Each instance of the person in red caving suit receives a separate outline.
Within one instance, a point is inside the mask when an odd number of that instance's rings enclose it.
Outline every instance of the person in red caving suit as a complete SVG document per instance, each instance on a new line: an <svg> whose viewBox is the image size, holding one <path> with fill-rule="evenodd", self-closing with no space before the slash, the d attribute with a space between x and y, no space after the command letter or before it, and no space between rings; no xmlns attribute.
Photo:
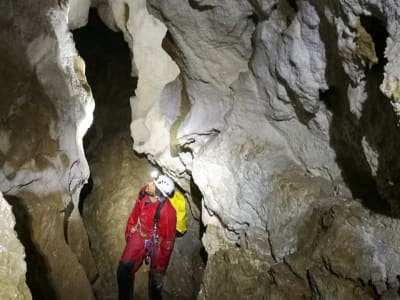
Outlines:
<svg viewBox="0 0 400 300"><path fill-rule="evenodd" d="M168 198L174 194L175 184L168 176L161 175L152 182L140 189L133 209L128 219L125 232L126 245L121 256L117 271L117 275L119 295L119 300L133 300L134 278L136 272L145 260L146 264L150 263L149 282L149 296L151 300L162 299L162 292L163 280L174 245L176 228L176 213Z"/></svg>

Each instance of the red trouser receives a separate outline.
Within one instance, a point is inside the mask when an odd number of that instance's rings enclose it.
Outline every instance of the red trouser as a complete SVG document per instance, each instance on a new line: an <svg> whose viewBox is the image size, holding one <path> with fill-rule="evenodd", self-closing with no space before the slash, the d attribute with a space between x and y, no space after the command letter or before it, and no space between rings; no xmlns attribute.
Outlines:
<svg viewBox="0 0 400 300"><path fill-rule="evenodd" d="M137 230L130 238L127 242L121 257L119 260L123 262L132 261L134 262L134 268L133 272L134 274L138 270L147 254L146 253L144 245L144 240L140 235L140 230Z"/></svg>
<svg viewBox="0 0 400 300"><path fill-rule="evenodd" d="M119 300L130 300L133 298L134 282L135 274L142 264L144 259L147 255L147 251L145 249L144 241L138 230L129 239L124 249L117 272L119 295ZM164 275L164 272L157 272L151 267L149 275L149 295L150 299L161 300L162 298L162 283Z"/></svg>

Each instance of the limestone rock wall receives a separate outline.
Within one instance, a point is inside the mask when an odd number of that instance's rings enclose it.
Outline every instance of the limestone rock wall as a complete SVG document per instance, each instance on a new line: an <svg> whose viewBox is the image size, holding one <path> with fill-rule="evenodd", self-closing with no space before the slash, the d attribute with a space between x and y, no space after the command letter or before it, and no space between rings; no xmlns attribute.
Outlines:
<svg viewBox="0 0 400 300"><path fill-rule="evenodd" d="M355 299L390 297L397 291L395 276L399 271L398 261L386 260L396 249L397 238L391 245L387 239L381 249L377 231L382 230L387 237L398 230L399 160L396 154L400 143L395 100L397 60L393 54L398 43L397 35L399 6L396 2L356 1L210 1L166 1L148 0L146 9L169 28L162 45L179 67L181 74L165 86L159 99L161 115L170 134L170 146L157 148L135 139L134 149L155 158L162 166L172 168L155 155L164 149L178 157L203 194L202 220L207 228L203 239L210 261L206 274L218 274L210 280L205 279L199 299L217 299L217 277L227 285L227 278L219 275L218 268L229 258L232 248L239 246L256 267L259 261L271 263L268 273L256 268L267 283L264 291L248 290L248 299L260 299L268 293L274 299L293 298L287 292L289 277L299 290L299 297ZM228 277L229 285L235 286L247 276L239 261L230 269L222 272L239 272L237 277ZM155 119L138 100L134 108ZM353 218L357 218L357 225L350 228L339 225ZM133 115L132 133L139 131L137 116ZM324 250L340 248L343 244L350 252L344 253ZM181 166L168 171L172 174L181 174ZM326 212L337 207L333 216L326 217ZM356 253L362 259L353 260L351 253ZM225 296L232 298L238 293L232 291ZM306 236L317 229L316 237ZM328 282L335 282L335 288L328 287ZM345 286L344 291L339 291L339 286Z"/></svg>
<svg viewBox="0 0 400 300"><path fill-rule="evenodd" d="M79 193L89 174L88 166L83 152L82 139L92 120L94 102L84 76L85 68L83 61L77 55L72 38L67 26L67 7L64 1L42 1L39 6L36 1L3 1L0 6L1 41L0 52L1 56L0 69L2 83L0 89L0 115L1 119L0 132L0 188L6 198L16 211L19 235L24 235L25 248L27 252L28 276L28 285L39 284L31 287L33 297L47 296L54 299L93 299L93 293L83 265L94 267L91 255L88 251L88 240L78 212ZM78 231L79 236L67 236ZM87 270L87 274L93 274L93 270ZM4 267L13 269L12 264Z"/></svg>
<svg viewBox="0 0 400 300"><path fill-rule="evenodd" d="M135 1L121 1L94 1L93 5L97 7L102 20L110 28L114 28L122 31L131 51L132 57L132 75L138 76L138 82L135 94L131 99L132 117L131 132L132 138L136 141L135 150L141 153L147 152L147 158L152 162L162 166L165 172L169 172L174 175L181 185L189 189L189 178L185 173L185 168L178 157L170 154L170 142L169 123L160 113L159 99L165 85L175 79L179 74L179 68L161 46L162 42L167 30L164 24L148 12L145 0ZM72 14L74 22L79 22L80 18L77 14ZM145 149L153 149L148 151Z"/></svg>
<svg viewBox="0 0 400 300"><path fill-rule="evenodd" d="M132 143L129 127L131 121L130 98L134 93L137 78L131 78L130 51L121 32L113 32L107 28L101 16L101 11L98 9L89 11L88 25L73 32L76 47L86 62L87 67L86 74L96 102L96 109L94 113L94 122L85 139L86 153L91 171L91 182L84 188L82 199L83 218L90 238L92 252L98 266L98 276L93 284L97 299L117 299L116 268L125 245L124 232L127 219L134 205L138 190L151 179L150 175L154 168L145 158L138 157L132 150ZM200 258L199 221L198 211L194 218L188 205L187 218L189 230L185 236L176 240L165 284L165 299L191 299L195 298L200 285L202 270L202 263ZM135 277L135 298L146 299L147 295L148 266L143 264Z"/></svg>
<svg viewBox="0 0 400 300"><path fill-rule="evenodd" d="M103 20L111 28L122 31L132 53L131 70L139 79L135 97L131 97L133 148L175 178L187 192L192 178L202 193L202 220L206 229L202 240L210 258L198 299L234 298L240 295L241 299L305 299L398 299L400 264L397 251L400 184L398 151L400 142L398 126L398 34L400 5L396 2L368 0L330 1L255 0L239 1L192 0L188 1L159 0L42 2L40 6L28 1L4 1L0 4L1 40L14 42L0 44L2 84L0 90L0 188L10 202L25 208L34 226L30 242L45 254L58 253L45 237L54 237L70 267L76 272L68 286L79 286L87 299L93 297L87 277L92 278L90 259L87 255L87 240L68 237L71 232L83 232L77 209L81 187L88 177L88 167L83 153L82 138L91 122L93 103L90 87L85 81L85 64L77 55L69 30L84 25L90 5L98 7ZM59 284L66 278L59 271L48 273L58 298L67 297ZM54 235L41 225L54 223L58 234ZM98 238L105 238L113 248L115 241L101 230ZM48 270L59 270L54 260L49 260ZM222 285L232 288L221 291L217 288ZM31 257L40 262L40 257L33 253ZM76 254L68 250L67 241Z"/></svg>
<svg viewBox="0 0 400 300"><path fill-rule="evenodd" d="M0 295L1 299L32 299L32 297L25 280L26 264L24 260L25 256L25 251L14 230L15 222L15 218L12 212L11 206L6 201L0 192L0 237L0 258L2 266L12 266L12 268L1 268L0 275Z"/></svg>

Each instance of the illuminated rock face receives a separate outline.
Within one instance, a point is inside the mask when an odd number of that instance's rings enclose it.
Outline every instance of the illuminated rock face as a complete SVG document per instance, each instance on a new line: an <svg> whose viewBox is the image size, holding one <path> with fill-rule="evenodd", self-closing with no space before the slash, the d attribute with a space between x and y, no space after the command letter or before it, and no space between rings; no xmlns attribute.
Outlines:
<svg viewBox="0 0 400 300"><path fill-rule="evenodd" d="M390 297L399 288L394 276L400 269L400 265L388 258L395 254L397 246L380 248L379 235L384 234L384 245L393 238L392 233L398 231L399 167L400 161L397 154L400 141L396 112L398 59L396 53L398 21L395 17L400 9L395 2L353 1L330 3L319 1L201 1L182 2L149 0L146 8L169 28L162 45L180 68L180 76L164 88L160 98L161 113L170 129L170 151L178 155L203 194L203 222L207 227L203 242L210 256L206 278L199 299L221 298L217 287L228 281L239 289L225 294L228 299L241 292L252 299L268 294L273 299L321 295L328 298L361 298ZM240 282L247 282L244 268L231 252L237 244L265 281L264 290L240 289ZM158 151L135 143L134 148L153 157ZM297 287L296 295L287 295L286 277ZM232 269L221 270L223 262L230 258L237 263ZM343 291L327 286L330 281L345 287ZM372 282L370 287L360 287L357 282ZM354 218L354 227L341 223ZM259 268L258 259L264 261L268 268ZM138 129L133 121L131 131ZM154 115L148 114L149 125ZM236 274L232 278L221 274ZM358 253L358 260L351 253Z"/></svg>
<svg viewBox="0 0 400 300"><path fill-rule="evenodd" d="M122 31L132 53L132 73L140 76L136 94L131 100L133 149L158 164L188 191L191 178L202 192L202 220L206 229L202 242L210 256L198 299L264 299L303 299L308 297L332 299L393 299L398 297L400 265L398 249L400 178L398 114L399 83L398 28L399 5L394 1L261 1L230 1L117 0L113 1L93 1L104 21L111 28ZM7 1L1 4L1 40L14 42L0 45L2 79L0 109L2 124L0 131L0 187L11 204L24 206L34 225L30 241L47 255L62 253L58 258L76 273L68 278L60 272L50 273L53 292L61 299L68 297L60 286L76 287L86 300L92 297L88 279L95 275L90 256L77 245L87 245L77 208L80 189L89 175L82 147L82 138L91 121L93 102L84 74L84 64L77 54L68 31L85 24L90 1L59 1L55 4ZM107 267L111 270L118 256L115 250ZM55 259L50 261L49 270L61 270ZM110 249L122 243L107 237ZM81 231L79 240L62 236ZM54 224L55 232L40 226L50 223ZM57 242L46 244L50 236ZM40 296L44 288L40 287L36 294ZM115 225L123 229L122 221Z"/></svg>
<svg viewBox="0 0 400 300"><path fill-rule="evenodd" d="M94 103L84 75L84 63L78 56L66 23L67 8L62 1L42 1L40 6L34 1L24 1L1 3L0 23L2 27L0 53L1 58L0 73L2 84L0 90L0 116L2 121L0 129L0 189L15 211L18 235L25 247L28 267L27 280L34 299L93 299L93 294L88 277L93 277L95 269L91 255L88 251L88 240L78 212L79 192L89 175L89 170L83 151L82 138L91 123ZM10 264L5 266L14 269L14 265Z"/></svg>
<svg viewBox="0 0 400 300"><path fill-rule="evenodd" d="M18 239L15 230L14 232L15 220L10 206L6 201L0 192L0 226L1 242L0 259L2 267L0 273L0 280L1 284L0 295L0 299L32 299L31 294L25 282L26 264L24 260L25 255L23 247L21 243ZM8 268L3 266L11 266Z"/></svg>

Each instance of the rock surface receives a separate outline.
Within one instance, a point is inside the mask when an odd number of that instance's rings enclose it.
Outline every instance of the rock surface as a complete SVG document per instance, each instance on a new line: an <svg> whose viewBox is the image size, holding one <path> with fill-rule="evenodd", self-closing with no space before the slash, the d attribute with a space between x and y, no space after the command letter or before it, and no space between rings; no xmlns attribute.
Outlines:
<svg viewBox="0 0 400 300"><path fill-rule="evenodd" d="M87 244L79 218L79 193L89 174L82 146L82 138L91 121L93 103L83 61L78 57L68 30L84 25L91 4L99 8L101 18L112 30L121 30L131 52L130 72L138 76L137 89L130 102L132 111L130 128L135 150L170 174L189 193L191 179L202 193L201 217L205 230L202 240L209 257L198 299L398 299L400 265L398 249L400 180L399 91L399 23L400 5L395 1L358 0L334 1L251 0L245 1L99 0L95 1L42 1L40 6L31 1L3 1L0 5L1 40L14 42L0 44L2 84L0 90L0 188L10 201L24 206L32 219L32 241L48 255L59 252L44 238L51 236L46 226L53 221L57 229L54 238L65 256L59 258L78 274L66 285L80 288L87 299L92 297L88 279L83 276L83 265L89 278L94 277L89 257L79 264L77 257L87 257ZM115 297L107 292L115 289L112 275L124 241L104 226L110 222L122 234L124 225L114 214L127 215L137 189L147 178L132 172L133 167L147 172L149 166L133 159L128 132L116 134L112 125L105 145L93 147L93 192L85 203L95 257L107 263L98 265L100 277L95 290L105 297ZM58 271L48 275L58 298L66 297L61 285L65 279ZM187 261L184 266L171 265L172 273L202 265ZM169 282L166 289L169 296L176 297L177 286ZM189 251L179 248L175 253L188 255L200 247L195 245ZM50 270L61 270L52 259ZM71 232L79 232L80 239L69 237ZM118 177L114 173L115 165L120 166ZM111 106L114 92L111 88L109 96ZM35 262L41 262L36 254L32 254ZM109 106L97 113L105 114Z"/></svg>
<svg viewBox="0 0 400 300"><path fill-rule="evenodd" d="M17 220L17 228L21 229L24 235L23 241L27 254L28 273L27 278L33 298L43 299L42 296L60 299L93 299L92 287L77 256L83 257L70 249L78 249L87 255L88 262L92 258L88 248L87 237L78 212L78 204L80 191L89 174L88 166L83 152L82 139L91 122L94 103L84 75L84 63L78 56L66 22L67 7L63 1L42 1L39 6L35 1L3 1L0 8L1 40L0 52L1 56L0 69L2 84L0 88L0 116L1 120L0 135L0 188L13 207ZM67 236L73 232L79 232L79 237ZM13 270L13 264L4 266ZM72 214L75 218L69 219Z"/></svg>
<svg viewBox="0 0 400 300"><path fill-rule="evenodd" d="M144 158L140 158L133 152L129 129L131 115L129 97L133 95L137 79L130 76L130 56L128 45L124 42L122 34L109 31L96 14L93 9L89 16L89 22L86 27L74 31L74 38L79 52L84 58L87 64L87 77L92 89L96 104L93 125L85 139L86 151L91 170L91 182L84 191L86 197L82 199L83 215L90 239L94 257L97 263L99 275L94 284L96 299L117 299L116 269L125 244L124 235L127 218L133 207L138 191L143 185L152 180L150 174L155 168ZM188 206L187 214L189 231L185 236L176 240L165 283L165 299L194 299L199 288L202 271L202 263L199 255L201 244L199 238L199 216L195 214L197 221L192 217L191 211ZM140 299L147 299L148 266L142 265L135 277L135 298Z"/></svg>
<svg viewBox="0 0 400 300"><path fill-rule="evenodd" d="M0 259L2 267L0 270L0 299L32 299L31 293L26 284L25 277L27 267L24 260L25 256L25 252L23 247L14 230L15 222L15 218L12 212L11 206L6 201L1 193L0 194Z"/></svg>
<svg viewBox="0 0 400 300"><path fill-rule="evenodd" d="M239 4L226 1L192 1L184 2L149 0L147 9L167 26L168 33L162 44L182 71L179 78L165 86L159 104L173 103L175 110L162 110L165 119L174 122L170 128L172 148L179 149L178 155L203 194L202 220L207 228L203 239L209 258L205 276L199 299L217 299L220 295L217 286L239 287L249 274L240 265L259 260L271 264L264 270L255 270L265 281L265 290L259 291L255 288L225 291L224 298L235 298L241 292L241 299L261 299L267 295L274 299L303 297L353 299L388 297L397 291L397 284L391 279L398 270L397 263L382 258L396 252L397 239L391 243L380 241L377 227L388 235L398 231L399 165L398 153L400 139L396 113L397 59L394 54L398 43L396 15L400 8L395 2L357 1L336 2L306 1L243 1ZM237 246L243 250L237 267L221 267ZM314 221L324 219L325 211L337 206L332 227L328 229ZM151 156L161 150L135 144L134 148ZM352 215L358 220L354 227L341 226L340 220L348 222ZM328 251L343 246L350 251L345 253ZM295 284L297 292L287 292L291 283ZM328 286L329 281L337 287L343 286L343 290ZM232 272L238 272L233 277L221 275ZM308 246L302 242L305 237L312 245ZM131 131L137 129L133 120ZM317 229L316 239L311 235ZM350 253L357 253L358 260Z"/></svg>

